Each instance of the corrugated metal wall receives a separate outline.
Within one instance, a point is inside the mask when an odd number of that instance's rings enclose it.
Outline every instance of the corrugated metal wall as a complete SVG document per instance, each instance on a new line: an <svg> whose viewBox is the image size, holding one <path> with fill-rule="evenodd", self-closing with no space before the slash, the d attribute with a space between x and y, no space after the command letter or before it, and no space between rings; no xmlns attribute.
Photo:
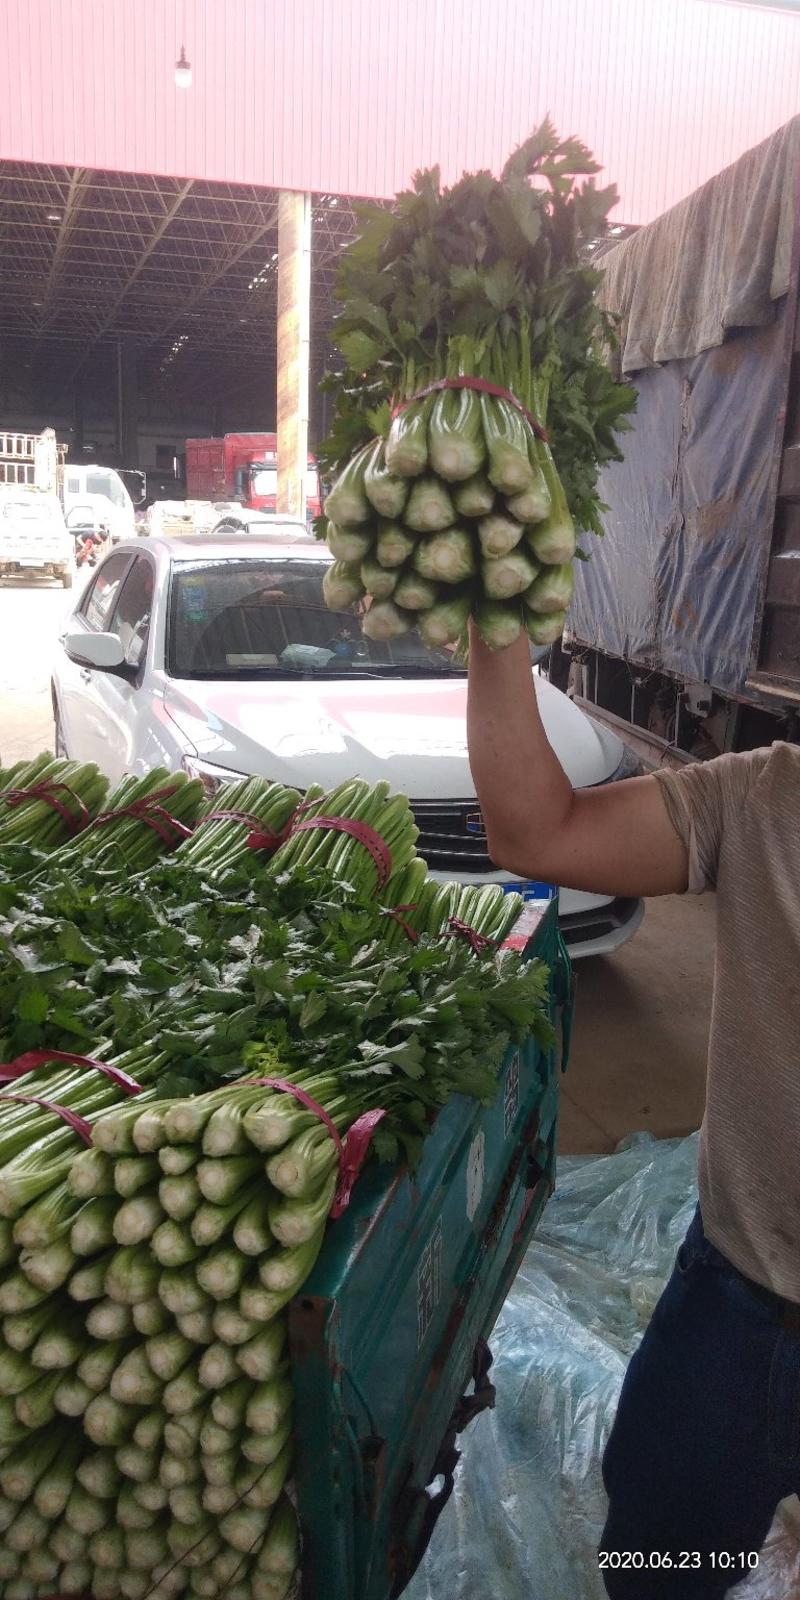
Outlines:
<svg viewBox="0 0 800 1600"><path fill-rule="evenodd" d="M0 0L0 157L180 175L347 194L388 195L405 184L416 167L439 161L448 180L477 165L497 169L507 153L548 109L562 131L578 132L594 149L623 195L620 217L644 223L800 110L800 20L797 15L710 0L244 0ZM172 66L183 41L194 69L194 85L188 93L175 89Z"/></svg>

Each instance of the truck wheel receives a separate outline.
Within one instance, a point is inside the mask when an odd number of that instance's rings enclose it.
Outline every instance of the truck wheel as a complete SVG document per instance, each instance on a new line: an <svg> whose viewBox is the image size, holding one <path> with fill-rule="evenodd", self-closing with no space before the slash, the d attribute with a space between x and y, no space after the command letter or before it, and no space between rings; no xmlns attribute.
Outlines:
<svg viewBox="0 0 800 1600"><path fill-rule="evenodd" d="M72 570L68 568L62 570L61 577L61 581L63 589L69 589L73 586L74 578Z"/></svg>

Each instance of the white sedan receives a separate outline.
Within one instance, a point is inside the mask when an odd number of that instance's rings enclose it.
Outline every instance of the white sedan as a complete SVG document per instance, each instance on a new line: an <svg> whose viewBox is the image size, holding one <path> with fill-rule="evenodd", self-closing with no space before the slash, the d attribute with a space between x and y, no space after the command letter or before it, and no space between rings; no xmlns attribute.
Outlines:
<svg viewBox="0 0 800 1600"><path fill-rule="evenodd" d="M115 785L125 774L141 775L159 764L200 777L210 792L223 780L258 774L304 790L314 781L328 788L351 776L386 781L409 796L420 831L419 848L435 875L467 882L500 882L532 899L551 895L549 886L519 883L493 868L468 766L465 729L466 673L449 651L429 651L413 633L388 645L364 639L355 612L332 614L323 603L322 580L330 557L321 545L275 523L269 535L137 539L117 545L100 565L62 631L51 680L57 751L79 761L95 761ZM547 734L573 784L582 787L625 778L640 768L616 734L591 720L563 694L537 675L537 690ZM609 953L631 936L642 918L642 903L565 891L560 895L562 928L572 955Z"/></svg>

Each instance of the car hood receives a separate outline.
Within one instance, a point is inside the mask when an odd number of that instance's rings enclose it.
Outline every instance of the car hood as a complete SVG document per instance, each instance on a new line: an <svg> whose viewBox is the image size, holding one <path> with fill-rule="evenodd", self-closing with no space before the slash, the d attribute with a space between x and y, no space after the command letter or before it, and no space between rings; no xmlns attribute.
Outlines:
<svg viewBox="0 0 800 1600"><path fill-rule="evenodd" d="M202 760L246 775L261 775L304 789L316 781L327 788L357 774L372 783L384 778L392 788L416 798L472 798L474 791L466 748L466 680L391 680L264 682L206 682L166 680L165 709ZM558 690L536 674L537 693L547 736L575 788L601 783L613 775L624 748L615 734L595 723Z"/></svg>

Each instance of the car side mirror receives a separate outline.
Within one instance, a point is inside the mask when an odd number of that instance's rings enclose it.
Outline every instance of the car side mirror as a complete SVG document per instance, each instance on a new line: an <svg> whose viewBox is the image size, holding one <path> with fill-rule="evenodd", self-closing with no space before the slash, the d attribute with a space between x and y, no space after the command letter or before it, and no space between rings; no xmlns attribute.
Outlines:
<svg viewBox="0 0 800 1600"><path fill-rule="evenodd" d="M71 660L80 665L122 676L130 676L132 669L126 661L122 644L117 635L110 633L85 631L69 633L64 637L64 646L66 653Z"/></svg>

